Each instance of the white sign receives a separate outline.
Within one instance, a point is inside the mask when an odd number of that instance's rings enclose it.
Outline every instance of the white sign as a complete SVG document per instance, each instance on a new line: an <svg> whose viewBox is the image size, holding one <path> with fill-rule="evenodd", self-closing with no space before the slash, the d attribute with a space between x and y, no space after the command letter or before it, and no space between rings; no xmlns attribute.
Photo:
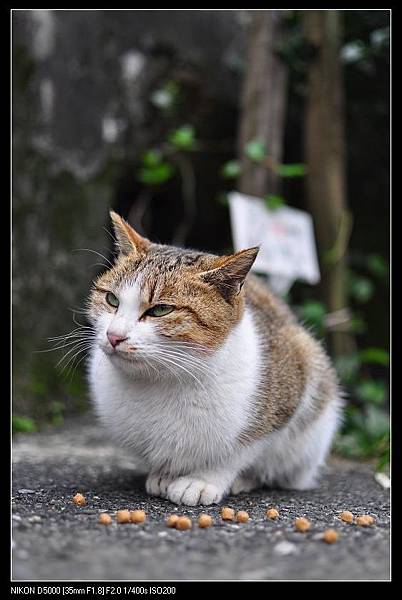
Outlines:
<svg viewBox="0 0 402 600"><path fill-rule="evenodd" d="M269 210L262 199L231 191L229 198L232 231L234 246L236 251L255 246L260 246L260 250L252 269L270 276L271 285L279 292L286 291L296 279L304 280L311 284L319 283L320 276L315 244L313 225L311 215L303 211L285 206L273 210Z"/></svg>

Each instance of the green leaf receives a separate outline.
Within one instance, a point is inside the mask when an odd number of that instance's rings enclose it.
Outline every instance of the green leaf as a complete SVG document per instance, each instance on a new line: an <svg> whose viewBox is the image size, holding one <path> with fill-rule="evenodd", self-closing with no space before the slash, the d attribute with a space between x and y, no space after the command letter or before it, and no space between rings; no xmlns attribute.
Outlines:
<svg viewBox="0 0 402 600"><path fill-rule="evenodd" d="M226 193L222 192L223 193L219 193L216 198L218 203L222 206L226 207L230 206L229 205L228 197Z"/></svg>
<svg viewBox="0 0 402 600"><path fill-rule="evenodd" d="M255 162L261 162L265 158L266 154L266 147L264 141L257 139L255 139L248 142L245 147L245 153L247 157L251 160Z"/></svg>
<svg viewBox="0 0 402 600"><path fill-rule="evenodd" d="M324 320L326 313L325 305L317 301L309 300L304 303L301 309L301 315L303 319L317 326L322 327L324 326Z"/></svg>
<svg viewBox="0 0 402 600"><path fill-rule="evenodd" d="M180 89L177 83L173 81L169 81L161 88L157 89L153 91L150 97L151 102L158 108L162 110L167 110L172 108L177 101L180 93Z"/></svg>
<svg viewBox="0 0 402 600"><path fill-rule="evenodd" d="M364 303L370 300L374 292L374 286L370 279L360 276L353 276L350 283L350 292L353 297L360 303Z"/></svg>
<svg viewBox="0 0 402 600"><path fill-rule="evenodd" d="M361 334L367 331L367 325L363 318L359 315L358 314L354 314L351 319L350 324L351 331L357 334Z"/></svg>
<svg viewBox="0 0 402 600"><path fill-rule="evenodd" d="M152 185L161 184L167 181L172 177L174 173L174 169L170 164L166 163L162 163L157 166L153 167L145 167L138 170L137 175L138 180L143 183L148 185Z"/></svg>
<svg viewBox="0 0 402 600"><path fill-rule="evenodd" d="M360 358L363 363L367 363L378 364L384 366L389 366L389 353L387 350L380 348L372 348L368 348L363 350L359 353Z"/></svg>
<svg viewBox="0 0 402 600"><path fill-rule="evenodd" d="M360 458L366 455L367 453L364 447L361 437L356 431L352 433L344 434L338 436L335 441L334 448L335 452L349 458Z"/></svg>
<svg viewBox="0 0 402 600"><path fill-rule="evenodd" d="M162 156L160 152L156 150L146 150L148 151L144 152L141 158L144 165L144 166L152 168L157 166L161 164L162 162Z"/></svg>
<svg viewBox="0 0 402 600"><path fill-rule="evenodd" d="M340 356L334 359L335 368L341 380L349 382L355 378L358 372L361 365L361 360L360 356L356 351L354 353L347 355Z"/></svg>
<svg viewBox="0 0 402 600"><path fill-rule="evenodd" d="M378 461L376 467L377 472L389 472L390 460L390 441L389 432L383 436L378 445L378 452L379 456Z"/></svg>
<svg viewBox="0 0 402 600"><path fill-rule="evenodd" d="M282 196L270 194L271 195L266 195L264 198L267 208L271 210L275 210L284 206L286 203L283 197Z"/></svg>
<svg viewBox="0 0 402 600"><path fill-rule="evenodd" d="M388 264L381 256L376 254L372 254L367 257L367 266L370 271L375 275L383 279L387 277L389 272L389 268Z"/></svg>
<svg viewBox="0 0 402 600"><path fill-rule="evenodd" d="M386 394L386 384L382 381L378 381L370 379L367 379L358 384L355 389L356 395L363 401L372 404L378 405L382 405L384 402Z"/></svg>
<svg viewBox="0 0 402 600"><path fill-rule="evenodd" d="M195 131L193 125L183 125L169 134L169 141L178 148L184 150L189 150L193 148L195 141Z"/></svg>
<svg viewBox="0 0 402 600"><path fill-rule="evenodd" d="M34 432L38 429L34 420L28 417L20 416L16 415L12 417L12 428L13 432L22 432L29 433Z"/></svg>
<svg viewBox="0 0 402 600"><path fill-rule="evenodd" d="M372 439L377 441L384 437L384 436L388 434L390 425L389 416L384 410L381 410L375 406L369 406L367 412L367 416L365 422L366 430L368 434Z"/></svg>
<svg viewBox="0 0 402 600"><path fill-rule="evenodd" d="M232 179L236 178L240 175L241 171L241 167L240 162L236 160L232 160L225 163L222 168L221 173L222 176L227 179Z"/></svg>
<svg viewBox="0 0 402 600"><path fill-rule="evenodd" d="M298 177L306 175L307 170L305 165L300 163L296 163L294 164L283 164L278 167L278 172L281 177Z"/></svg>

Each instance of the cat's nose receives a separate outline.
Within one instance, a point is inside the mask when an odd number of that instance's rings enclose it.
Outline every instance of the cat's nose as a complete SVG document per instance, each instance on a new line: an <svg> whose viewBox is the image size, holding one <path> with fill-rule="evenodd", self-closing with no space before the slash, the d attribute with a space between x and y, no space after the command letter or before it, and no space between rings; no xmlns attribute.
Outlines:
<svg viewBox="0 0 402 600"><path fill-rule="evenodd" d="M109 341L113 348L114 348L123 341L127 339L127 337L124 337L108 331L107 333L107 337Z"/></svg>

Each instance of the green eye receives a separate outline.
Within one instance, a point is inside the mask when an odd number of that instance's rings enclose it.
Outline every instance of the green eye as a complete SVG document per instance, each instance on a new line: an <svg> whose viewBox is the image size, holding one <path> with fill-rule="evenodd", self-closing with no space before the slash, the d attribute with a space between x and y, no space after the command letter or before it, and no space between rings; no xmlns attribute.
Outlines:
<svg viewBox="0 0 402 600"><path fill-rule="evenodd" d="M106 295L106 302L111 306L117 308L119 305L119 301L117 297L111 292L108 292Z"/></svg>
<svg viewBox="0 0 402 600"><path fill-rule="evenodd" d="M145 314L149 316L156 317L161 317L166 315L172 312L173 311L175 307L170 305L160 304L149 309Z"/></svg>

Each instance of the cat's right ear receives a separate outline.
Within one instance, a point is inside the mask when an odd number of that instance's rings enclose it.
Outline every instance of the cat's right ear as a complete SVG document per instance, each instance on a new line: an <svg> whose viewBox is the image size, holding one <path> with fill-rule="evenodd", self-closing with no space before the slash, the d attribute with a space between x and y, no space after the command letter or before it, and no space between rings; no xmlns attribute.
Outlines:
<svg viewBox="0 0 402 600"><path fill-rule="evenodd" d="M121 254L138 253L145 253L152 243L148 239L143 237L139 234L121 217L113 211L110 211L110 216L112 221L116 239L115 243L118 250Z"/></svg>

